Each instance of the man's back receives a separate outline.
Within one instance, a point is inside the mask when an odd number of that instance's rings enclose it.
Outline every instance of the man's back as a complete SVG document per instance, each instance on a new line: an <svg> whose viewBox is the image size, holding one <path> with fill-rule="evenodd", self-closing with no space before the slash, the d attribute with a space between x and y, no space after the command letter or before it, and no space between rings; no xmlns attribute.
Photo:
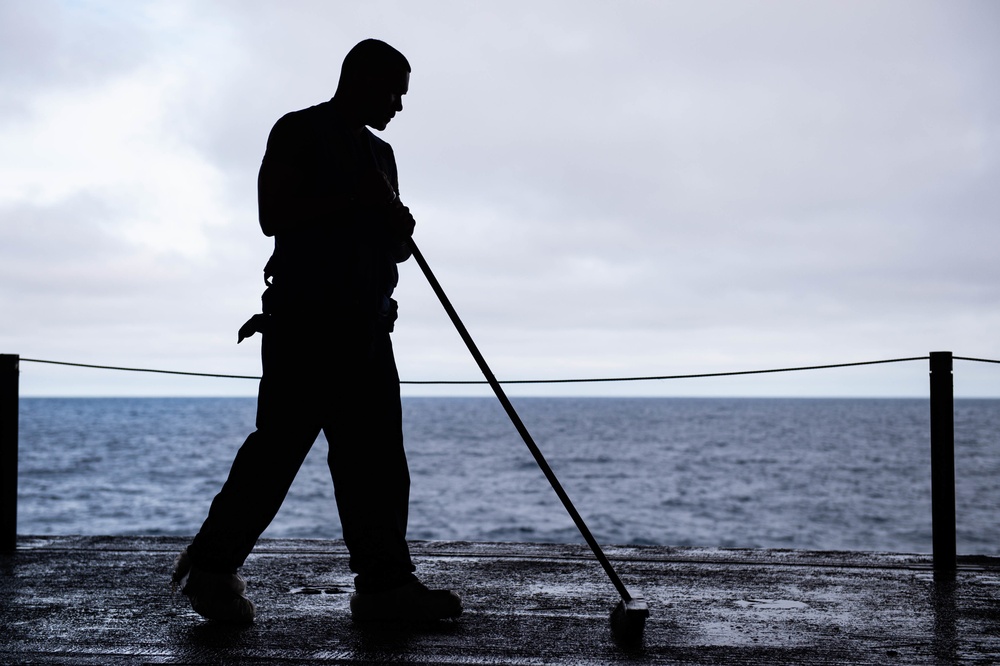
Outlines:
<svg viewBox="0 0 1000 666"><path fill-rule="evenodd" d="M275 279L266 298L271 311L315 311L361 325L386 312L398 275L382 218L386 211L358 195L367 173L376 170L385 173L394 189L398 189L396 165L391 147L366 129L353 130L337 112L331 101L284 115L271 130L259 177L260 224L264 233L275 237L275 251L265 271Z"/></svg>

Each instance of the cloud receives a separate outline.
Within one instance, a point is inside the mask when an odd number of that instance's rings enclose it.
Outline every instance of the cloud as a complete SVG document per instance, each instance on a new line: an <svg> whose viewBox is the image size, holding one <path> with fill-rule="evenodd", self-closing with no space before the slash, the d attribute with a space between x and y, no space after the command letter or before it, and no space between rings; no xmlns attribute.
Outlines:
<svg viewBox="0 0 1000 666"><path fill-rule="evenodd" d="M2 61L0 85L0 205L4 286L0 296L26 323L0 326L0 344L40 356L128 357L145 366L158 359L175 367L253 372L253 350L232 347L231 332L256 308L269 242L256 229L255 178L267 133L278 116L332 96L343 54L363 36L381 37L405 51L414 69L403 113L384 133L398 156L403 197L418 218L418 242L475 335L506 375L631 373L640 374L916 354L949 347L978 356L1000 356L993 336L1000 304L997 246L1000 95L991 83L1000 59L992 28L1000 11L984 2L636 2L625 3L297 2L10 4L0 7ZM415 379L478 374L414 265L405 264L399 294L403 315L396 336L401 373ZM910 390L893 375L880 390ZM65 330L87 331L71 346Z"/></svg>
<svg viewBox="0 0 1000 666"><path fill-rule="evenodd" d="M149 24L145 22L137 5L120 6L113 12L106 8L102 11L95 3L67 3L54 0L40 0L31 3L5 2L0 8L0 78L4 83L0 93L0 122L22 120L31 116L33 96L41 92L57 90L84 90L127 72L140 65L150 54L150 37L154 32Z"/></svg>

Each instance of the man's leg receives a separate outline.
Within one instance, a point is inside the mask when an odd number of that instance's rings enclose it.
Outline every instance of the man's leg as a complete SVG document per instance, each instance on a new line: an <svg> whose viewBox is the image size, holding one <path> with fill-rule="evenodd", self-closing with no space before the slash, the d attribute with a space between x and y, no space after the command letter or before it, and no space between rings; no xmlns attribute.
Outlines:
<svg viewBox="0 0 1000 666"><path fill-rule="evenodd" d="M457 595L444 590L430 591L416 579L405 536L408 510L409 476L403 443L399 384L389 334L377 335L371 346L351 357L361 361L344 374L352 380L339 383L345 388L332 415L333 422L323 425L331 448L328 457L346 544L350 553L350 567L357 575L355 581L357 593L351 600L352 617L361 620L432 619L458 616L461 612L461 601Z"/></svg>
<svg viewBox="0 0 1000 666"><path fill-rule="evenodd" d="M410 581L413 569L405 537L407 519L410 482L403 441L399 385L390 343L387 334L370 343L360 343L363 348L346 355L350 367L343 368L338 384L343 387L330 411L331 423L324 424L329 446L328 459L346 544L351 554L350 569L357 574L356 585L360 591L384 589Z"/></svg>
<svg viewBox="0 0 1000 666"><path fill-rule="evenodd" d="M212 502L208 517L189 548L179 557L174 578L191 601L196 611L210 618L245 621L253 618L253 605L242 595L245 584L236 574L261 534L274 518L299 468L320 430L317 406L320 400L306 374L307 365L300 364L303 347L279 336L265 335L262 352L264 370L258 397L257 430L248 437L238 452L224 486Z"/></svg>
<svg viewBox="0 0 1000 666"><path fill-rule="evenodd" d="M260 428L248 437L237 454L227 480L219 493L214 498L207 518L188 550L194 564L205 570L220 573L234 573L243 564L259 537L276 515L291 484L309 449L319 432L319 428L304 429L300 426L297 430L289 428L276 431L270 428Z"/></svg>
<svg viewBox="0 0 1000 666"><path fill-rule="evenodd" d="M259 387L256 426L257 430L248 437L238 452L224 486L212 502L208 517L189 549L194 564L209 571L233 572L241 566L259 537L276 515L302 463L319 433L321 425L318 407L321 401L316 385L310 380L310 368L301 338L290 331L280 329L264 335L262 346L263 376Z"/></svg>

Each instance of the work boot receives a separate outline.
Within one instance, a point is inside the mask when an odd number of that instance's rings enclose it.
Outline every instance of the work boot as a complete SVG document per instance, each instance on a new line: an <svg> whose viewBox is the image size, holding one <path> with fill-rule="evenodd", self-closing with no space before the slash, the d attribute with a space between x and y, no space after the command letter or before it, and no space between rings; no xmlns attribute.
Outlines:
<svg viewBox="0 0 1000 666"><path fill-rule="evenodd" d="M253 621L255 613L254 604L245 596L246 582L237 574L224 574L208 572L193 566L186 549L177 556L172 579L172 587L188 597L195 612L208 619L224 622L237 623L249 623Z"/></svg>
<svg viewBox="0 0 1000 666"><path fill-rule="evenodd" d="M413 580L403 586L380 592L356 593L351 596L350 603L352 618L355 622L392 621L417 622L457 618L462 612L462 605L460 596L451 590L431 590L417 580Z"/></svg>

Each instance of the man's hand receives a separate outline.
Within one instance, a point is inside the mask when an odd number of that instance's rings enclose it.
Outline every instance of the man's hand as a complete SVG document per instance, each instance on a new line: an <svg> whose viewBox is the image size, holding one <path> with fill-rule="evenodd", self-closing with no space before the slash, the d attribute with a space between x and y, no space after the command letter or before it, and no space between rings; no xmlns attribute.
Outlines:
<svg viewBox="0 0 1000 666"><path fill-rule="evenodd" d="M399 243L405 243L413 234L415 227L415 220L407 207L397 198L391 207L391 211L387 219L389 226L389 232L392 239Z"/></svg>
<svg viewBox="0 0 1000 666"><path fill-rule="evenodd" d="M397 250L393 252L399 262L410 256L407 241L411 238L415 228L415 221L408 208L402 204L386 174L376 169L364 173L361 179L359 197L364 201L384 210L383 220L386 225L386 233Z"/></svg>
<svg viewBox="0 0 1000 666"><path fill-rule="evenodd" d="M390 237L392 241L392 256L397 263L405 261L411 256L411 250L409 241L412 236L415 226L415 221L407 207L397 198L391 207L391 211L386 220Z"/></svg>

